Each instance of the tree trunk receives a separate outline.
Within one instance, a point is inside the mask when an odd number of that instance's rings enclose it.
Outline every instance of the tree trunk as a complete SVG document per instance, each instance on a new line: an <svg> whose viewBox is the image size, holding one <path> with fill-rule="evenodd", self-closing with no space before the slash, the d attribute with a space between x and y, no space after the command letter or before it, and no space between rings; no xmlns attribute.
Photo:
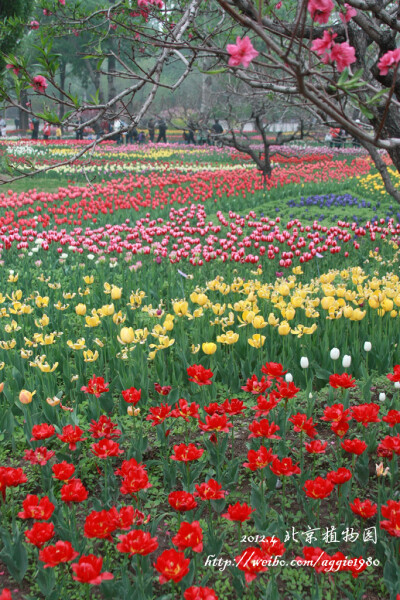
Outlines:
<svg viewBox="0 0 400 600"><path fill-rule="evenodd" d="M208 108L211 94L211 90L212 78L211 76L205 73L201 73L201 90L200 113L203 115L207 113ZM202 62L202 70L205 71L207 70L207 59L203 57Z"/></svg>
<svg viewBox="0 0 400 600"><path fill-rule="evenodd" d="M26 133L29 129L29 117L27 112L23 110L19 109L19 129ZM26 106L27 101L28 103L28 98L26 90L22 90L20 96L20 103L22 106Z"/></svg>
<svg viewBox="0 0 400 600"><path fill-rule="evenodd" d="M112 73L115 73L116 69L116 64L115 57L111 55L108 58L108 71L109 73L107 77L108 81L108 101L111 101L116 95L115 79L115 75Z"/></svg>
<svg viewBox="0 0 400 600"><path fill-rule="evenodd" d="M377 134L380 132L380 137L384 139L389 137L400 138L400 131L399 112L396 107L390 107L385 116L384 111L384 107L380 107L380 118L373 121L374 128ZM370 154L382 178L386 191L390 195L400 204L400 190L398 190L392 180L387 167L377 149L373 146L369 144L363 144ZM387 151L390 157L396 170L400 173L400 145ZM385 119L382 127L381 122L381 118Z"/></svg>
<svg viewBox="0 0 400 600"><path fill-rule="evenodd" d="M60 89L63 90L65 89L66 69L66 63L65 61L61 61L60 68ZM65 113L65 107L63 103L62 104L63 96L61 90L59 94L60 99L59 116L60 121L62 121Z"/></svg>

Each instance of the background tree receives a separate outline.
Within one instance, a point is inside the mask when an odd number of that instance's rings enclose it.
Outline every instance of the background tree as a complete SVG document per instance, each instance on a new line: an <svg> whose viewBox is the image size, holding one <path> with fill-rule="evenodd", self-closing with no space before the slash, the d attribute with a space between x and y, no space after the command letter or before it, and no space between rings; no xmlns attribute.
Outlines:
<svg viewBox="0 0 400 600"><path fill-rule="evenodd" d="M6 68L6 62L4 57L14 51L25 32L25 27L21 27L21 22L25 24L32 10L32 3L27 0L14 0L11 2L8 0L0 0L0 73ZM27 128L28 124L28 120L20 110L19 120L21 128ZM26 95L22 93L21 102L26 102Z"/></svg>
<svg viewBox="0 0 400 600"><path fill-rule="evenodd" d="M65 125L76 123L77 114L90 114L83 125L92 126L107 115L131 112L136 123L147 111L157 95L175 91L196 68L204 77L203 89L210 89L210 81L229 72L250 89L263 93L273 92L286 98L300 98L326 125L341 127L370 153L384 180L387 191L400 202L400 194L391 181L381 151L387 151L396 169L400 170L400 83L398 79L400 51L397 47L400 29L399 3L383 0L311 0L272 2L268 0L170 0L164 5L162 0L104 0L81 2L70 0L64 5L46 0L36 0L37 11L53 12L47 35L45 21L41 18L42 39L37 48L39 56L33 70L16 55L7 57L19 71L11 87L9 81L0 86L0 96L5 104L21 107L21 92L36 91L42 106L39 116L55 123L61 118ZM109 77L116 89L101 97L101 80L92 98L73 92L69 80L62 86L59 74L61 61L50 45L53 40L72 34L86 37L83 59L96 75L92 78L95 88L98 79ZM44 76L49 85L44 89L33 85L33 76ZM179 65L172 83L169 69L173 63ZM203 97L203 111L210 108ZM57 103L65 108L56 111Z"/></svg>

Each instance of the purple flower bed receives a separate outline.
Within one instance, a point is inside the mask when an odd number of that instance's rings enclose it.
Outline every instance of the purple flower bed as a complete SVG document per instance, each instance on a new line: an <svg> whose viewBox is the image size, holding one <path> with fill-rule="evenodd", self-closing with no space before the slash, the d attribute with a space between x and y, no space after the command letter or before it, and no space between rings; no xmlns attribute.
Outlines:
<svg viewBox="0 0 400 600"><path fill-rule="evenodd" d="M296 199L292 199L287 202L287 207L297 209L297 212L288 214L290 218L310 218L310 212L314 213L321 211L316 220L321 221L328 217L334 220L341 219L351 220L356 222L365 220L376 221L380 218L384 218L386 221L395 216L400 223L400 213L396 213L391 204L386 208L386 214L382 214L381 203L358 198L348 194L326 194L324 195L315 195ZM358 213L358 209L364 209L362 214L350 214L348 210L338 212L338 213L333 212L335 208L342 209L354 208ZM330 212L322 212L327 208ZM376 214L379 209L381 214ZM369 214L365 215L367 210ZM276 209L278 213L280 209Z"/></svg>

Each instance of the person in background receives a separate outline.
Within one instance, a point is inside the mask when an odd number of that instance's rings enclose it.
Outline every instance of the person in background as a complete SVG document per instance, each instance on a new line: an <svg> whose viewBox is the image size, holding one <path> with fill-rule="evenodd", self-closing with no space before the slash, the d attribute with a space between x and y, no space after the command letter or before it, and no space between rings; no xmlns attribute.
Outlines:
<svg viewBox="0 0 400 600"><path fill-rule="evenodd" d="M110 131L109 121L107 119L103 119L103 120L101 123L102 132L105 134L108 134Z"/></svg>
<svg viewBox="0 0 400 600"><path fill-rule="evenodd" d="M83 122L81 117L79 117L77 124L78 126L76 130L76 140L83 140L83 129L82 124Z"/></svg>
<svg viewBox="0 0 400 600"><path fill-rule="evenodd" d="M198 137L197 141L198 145L203 145L207 144L208 140L208 135L206 130L204 129L203 129L198 132Z"/></svg>
<svg viewBox="0 0 400 600"><path fill-rule="evenodd" d="M57 140L61 140L62 135L62 131L60 126L58 125L56 129L56 138Z"/></svg>
<svg viewBox="0 0 400 600"><path fill-rule="evenodd" d="M128 144L132 144L138 140L138 133L136 127L133 127L127 131L126 138L126 143Z"/></svg>
<svg viewBox="0 0 400 600"><path fill-rule="evenodd" d="M163 143L167 143L166 135L167 127L165 120L161 117L158 122L159 134L158 133L157 143L163 141Z"/></svg>
<svg viewBox="0 0 400 600"><path fill-rule="evenodd" d="M144 132L142 131L143 132L139 132L138 137L138 143L141 144L146 142L146 136Z"/></svg>
<svg viewBox="0 0 400 600"><path fill-rule="evenodd" d="M338 143L338 138L340 130L339 128L331 128L330 131L331 137L332 135L331 147L339 147Z"/></svg>
<svg viewBox="0 0 400 600"><path fill-rule="evenodd" d="M5 117L0 117L0 136L5 137L6 135L6 122L4 118Z"/></svg>
<svg viewBox="0 0 400 600"><path fill-rule="evenodd" d="M103 132L102 125L98 122L100 121L95 121L95 122L93 125L93 129L96 136L96 139L98 139L102 136Z"/></svg>
<svg viewBox="0 0 400 600"><path fill-rule="evenodd" d="M324 138L325 143L331 147L332 147L332 136L330 132L327 132L326 136L325 134L325 140Z"/></svg>
<svg viewBox="0 0 400 600"><path fill-rule="evenodd" d="M340 129L339 134L339 147L345 147L346 139L346 133L344 129Z"/></svg>
<svg viewBox="0 0 400 600"><path fill-rule="evenodd" d="M187 135L187 144L191 144L196 145L196 141L194 135L195 130L193 125L191 124L189 124L189 131Z"/></svg>
<svg viewBox="0 0 400 600"><path fill-rule="evenodd" d="M113 139L116 139L117 143L117 144L121 144L122 140L122 135L121 137L120 129L122 128L122 124L119 118L118 117L114 120L113 125L113 130L115 134L115 136L113 136Z"/></svg>
<svg viewBox="0 0 400 600"><path fill-rule="evenodd" d="M121 139L121 143L126 144L126 131L120 133ZM127 123L121 119L120 122L120 128L121 130L126 128L127 127Z"/></svg>
<svg viewBox="0 0 400 600"><path fill-rule="evenodd" d="M44 140L48 140L51 134L51 127L49 123L45 123L43 129L43 138Z"/></svg>
<svg viewBox="0 0 400 600"><path fill-rule="evenodd" d="M214 124L213 124L211 129L215 134L219 134L223 133L223 128L219 122L219 119L215 118L214 120Z"/></svg>
<svg viewBox="0 0 400 600"><path fill-rule="evenodd" d="M154 142L155 130L155 123L154 119L151 118L148 122L148 128L149 138L150 142Z"/></svg>
<svg viewBox="0 0 400 600"><path fill-rule="evenodd" d="M32 135L31 139L33 140L37 140L38 139L39 131L39 119L35 116L33 116L32 119L31 124L32 122L32 127L31 132L32 130Z"/></svg>

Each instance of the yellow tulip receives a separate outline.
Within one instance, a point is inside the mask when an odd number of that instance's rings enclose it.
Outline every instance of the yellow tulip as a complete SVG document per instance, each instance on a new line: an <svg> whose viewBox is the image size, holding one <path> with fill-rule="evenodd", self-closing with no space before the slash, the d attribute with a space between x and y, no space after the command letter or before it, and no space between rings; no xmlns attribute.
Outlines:
<svg viewBox="0 0 400 600"><path fill-rule="evenodd" d="M184 316L187 314L188 308L188 302L183 300L182 301L178 301L173 304L173 309L176 315L180 316Z"/></svg>
<svg viewBox="0 0 400 600"><path fill-rule="evenodd" d="M135 334L133 328L131 327L123 327L120 332L120 339L123 344L128 344L132 343L135 338Z"/></svg>
<svg viewBox="0 0 400 600"><path fill-rule="evenodd" d="M217 304L212 304L212 306L211 307L215 315L219 315L219 316L223 314L225 310L226 306L226 304L221 305L220 303L215 303ZM400 300L400 297L399 298Z"/></svg>
<svg viewBox="0 0 400 600"><path fill-rule="evenodd" d="M257 329L266 327L268 323L267 323L261 315L256 315L258 316L255 316L252 322L253 327Z"/></svg>
<svg viewBox="0 0 400 600"><path fill-rule="evenodd" d="M282 321L279 326L278 329L279 336L280 335L288 335L290 332L290 326L288 322L286 321Z"/></svg>
<svg viewBox="0 0 400 600"><path fill-rule="evenodd" d="M197 298L195 302L201 306L203 306L207 304L208 302L208 297L203 293L201 293L197 295Z"/></svg>
<svg viewBox="0 0 400 600"><path fill-rule="evenodd" d="M30 391L23 389L22 391L21 389L19 396L19 400L21 403L26 405L32 402L33 396L34 396L36 392L35 390L32 394Z"/></svg>
<svg viewBox="0 0 400 600"><path fill-rule="evenodd" d="M354 311L352 307L346 305L344 308L343 313L346 318L352 319L352 318Z"/></svg>
<svg viewBox="0 0 400 600"><path fill-rule="evenodd" d="M295 310L292 308L287 308L284 315L286 320L292 320L295 316Z"/></svg>
<svg viewBox="0 0 400 600"><path fill-rule="evenodd" d="M324 296L321 301L321 305L324 310L329 310L329 308L331 308L335 302L334 297L330 296Z"/></svg>
<svg viewBox="0 0 400 600"><path fill-rule="evenodd" d="M368 302L369 306L374 309L377 309L379 306L379 300L377 296L376 295L372 295L369 299Z"/></svg>
<svg viewBox="0 0 400 600"><path fill-rule="evenodd" d="M266 338L266 337L260 334L255 334L250 338L248 338L248 344L255 348L260 348L264 345Z"/></svg>
<svg viewBox="0 0 400 600"><path fill-rule="evenodd" d="M268 321L269 325L274 326L280 325L279 324L279 319L275 317L275 315L271 312L268 317Z"/></svg>
<svg viewBox="0 0 400 600"><path fill-rule="evenodd" d="M122 324L126 319L126 315L121 312L123 311L118 311L118 313L115 313L112 318L114 323L118 325Z"/></svg>
<svg viewBox="0 0 400 600"><path fill-rule="evenodd" d="M175 340L176 339L172 338L171 339L167 336L160 336L159 339L160 344L156 347L159 349L165 349L169 347L174 344Z"/></svg>
<svg viewBox="0 0 400 600"><path fill-rule="evenodd" d="M381 303L381 307L386 311L384 312L389 312L393 310L393 302L391 299L387 298L385 298Z"/></svg>
<svg viewBox="0 0 400 600"><path fill-rule="evenodd" d="M250 310L245 310L242 314L242 318L245 323L252 323L255 317L256 316L254 311Z"/></svg>
<svg viewBox="0 0 400 600"><path fill-rule="evenodd" d="M40 308L47 307L49 302L49 298L48 296L40 297L42 296L37 296L35 300L36 305Z"/></svg>
<svg viewBox="0 0 400 600"><path fill-rule="evenodd" d="M88 350L83 352L85 362L93 362L97 360L99 356L99 354L97 350L93 353L91 350Z"/></svg>
<svg viewBox="0 0 400 600"><path fill-rule="evenodd" d="M366 310L362 311L361 309L357 308L355 309L354 310L351 319L352 320L359 321L363 319L366 315Z"/></svg>
<svg viewBox="0 0 400 600"><path fill-rule="evenodd" d="M52 398L48 397L47 396L46 401L50 406L54 407L60 404L61 400L55 396Z"/></svg>
<svg viewBox="0 0 400 600"><path fill-rule="evenodd" d="M205 354L210 355L215 353L217 348L217 346L215 343L211 342L207 342L202 344L202 350Z"/></svg>
<svg viewBox="0 0 400 600"><path fill-rule="evenodd" d="M54 304L54 307L58 310L62 311L66 310L69 306L69 304L65 304L63 305L60 300L58 302Z"/></svg>
<svg viewBox="0 0 400 600"><path fill-rule="evenodd" d="M172 315L168 315L163 324L163 326L164 330L169 331L170 331L173 329L174 325L173 320L174 316Z"/></svg>
<svg viewBox="0 0 400 600"><path fill-rule="evenodd" d="M85 338L79 338L75 343L70 340L67 341L67 345L72 349L75 350L80 350L84 348L85 348Z"/></svg>
<svg viewBox="0 0 400 600"><path fill-rule="evenodd" d="M230 345L235 343L237 342L239 338L239 334L230 330L223 334L217 337L217 342Z"/></svg>
<svg viewBox="0 0 400 600"><path fill-rule="evenodd" d="M86 314L86 312L87 308L85 304L81 303L80 303L75 307L75 311L77 315L81 315L82 316Z"/></svg>
<svg viewBox="0 0 400 600"><path fill-rule="evenodd" d="M293 296L291 300L291 303L294 308L298 308L298 307L302 306L303 302L303 298L300 296Z"/></svg>
<svg viewBox="0 0 400 600"><path fill-rule="evenodd" d="M59 363L57 362L51 367L48 362L38 362L37 365L40 370L45 373L54 372L57 367Z"/></svg>
<svg viewBox="0 0 400 600"><path fill-rule="evenodd" d="M286 296L290 294L290 288L288 284L284 283L278 287L278 293L282 296Z"/></svg>
<svg viewBox="0 0 400 600"><path fill-rule="evenodd" d="M48 325L49 323L49 317L45 314L44 314L40 320L39 318L38 323L35 319L35 322L36 326L44 327Z"/></svg>
<svg viewBox="0 0 400 600"><path fill-rule="evenodd" d="M109 316L114 314L115 310L114 304L111 304L107 305L103 305L98 311L101 316Z"/></svg>
<svg viewBox="0 0 400 600"><path fill-rule="evenodd" d="M101 322L99 317L97 316L99 315L95 315L91 316L87 316L85 317L86 325L84 326L89 327L97 327L100 323Z"/></svg>
<svg viewBox="0 0 400 600"><path fill-rule="evenodd" d="M117 300L121 298L122 292L122 288L120 288L116 286L112 286L111 291L111 296L112 300Z"/></svg>

